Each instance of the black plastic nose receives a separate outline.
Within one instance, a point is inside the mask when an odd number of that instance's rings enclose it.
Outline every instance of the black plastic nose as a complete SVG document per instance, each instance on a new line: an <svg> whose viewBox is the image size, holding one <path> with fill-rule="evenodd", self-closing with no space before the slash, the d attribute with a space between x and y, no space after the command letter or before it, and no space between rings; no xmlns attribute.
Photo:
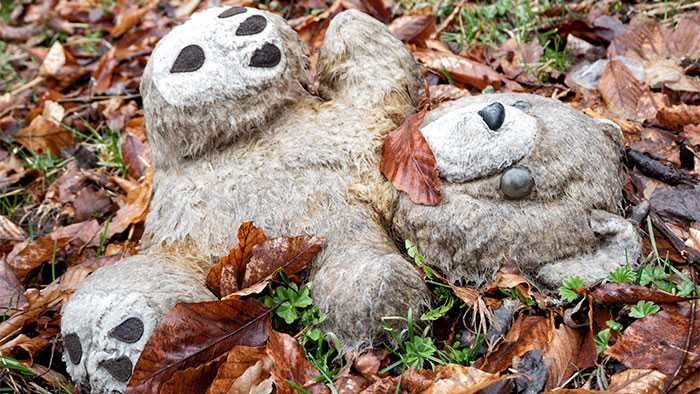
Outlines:
<svg viewBox="0 0 700 394"><path fill-rule="evenodd" d="M495 102L488 105L479 111L477 112L482 118L491 130L495 131L499 129L502 125L504 121L505 117L505 109L503 105L499 102Z"/></svg>
<svg viewBox="0 0 700 394"><path fill-rule="evenodd" d="M129 358L123 356L116 359L110 359L101 361L98 365L108 371L113 378L121 382L127 382L132 374L133 365Z"/></svg>

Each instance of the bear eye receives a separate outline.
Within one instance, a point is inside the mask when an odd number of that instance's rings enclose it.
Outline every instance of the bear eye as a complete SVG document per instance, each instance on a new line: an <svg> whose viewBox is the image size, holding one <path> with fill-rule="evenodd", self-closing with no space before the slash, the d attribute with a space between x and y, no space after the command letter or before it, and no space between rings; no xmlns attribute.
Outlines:
<svg viewBox="0 0 700 394"><path fill-rule="evenodd" d="M143 321L137 318L133 317L127 319L117 326L111 330L108 335L111 337L126 343L134 343L138 341L142 336L144 332L144 326Z"/></svg>
<svg viewBox="0 0 700 394"><path fill-rule="evenodd" d="M219 13L218 18L226 18L244 13L246 12L246 8L242 7L238 7L234 6L224 11L220 14Z"/></svg>
<svg viewBox="0 0 700 394"><path fill-rule="evenodd" d="M276 46L270 43L266 43L260 48L255 50L251 58L250 63L250 67L270 68L274 67L280 63L281 59L281 53L280 49Z"/></svg>
<svg viewBox="0 0 700 394"><path fill-rule="evenodd" d="M63 337L64 344L70 360L74 364L79 364L81 360L82 356L82 348L80 340L77 334L71 333Z"/></svg>
<svg viewBox="0 0 700 394"><path fill-rule="evenodd" d="M514 167L505 171L501 177L500 182L500 189L507 199L521 199L528 196L534 187L534 180L529 169L525 167Z"/></svg>
<svg viewBox="0 0 700 394"><path fill-rule="evenodd" d="M178 55L170 71L171 73L192 72L198 70L204 64L205 56L203 49L199 46L194 44L184 47Z"/></svg>
<svg viewBox="0 0 700 394"><path fill-rule="evenodd" d="M257 34L261 32L266 28L267 22L266 18L260 15L254 15L249 17L240 24L235 33L238 36L245 36Z"/></svg>
<svg viewBox="0 0 700 394"><path fill-rule="evenodd" d="M499 129L502 125L504 121L505 117L505 109L503 105L499 102L495 102L490 104L477 112L482 118L489 128L494 131Z"/></svg>

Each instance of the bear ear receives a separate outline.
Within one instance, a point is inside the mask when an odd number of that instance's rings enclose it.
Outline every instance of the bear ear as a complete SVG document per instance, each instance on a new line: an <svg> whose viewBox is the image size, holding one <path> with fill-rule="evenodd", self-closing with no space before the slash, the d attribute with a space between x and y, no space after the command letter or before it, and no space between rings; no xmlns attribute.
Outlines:
<svg viewBox="0 0 700 394"><path fill-rule="evenodd" d="M200 46L192 44L185 47L180 51L170 70L171 73L177 73L192 72L201 68L205 60L204 50Z"/></svg>

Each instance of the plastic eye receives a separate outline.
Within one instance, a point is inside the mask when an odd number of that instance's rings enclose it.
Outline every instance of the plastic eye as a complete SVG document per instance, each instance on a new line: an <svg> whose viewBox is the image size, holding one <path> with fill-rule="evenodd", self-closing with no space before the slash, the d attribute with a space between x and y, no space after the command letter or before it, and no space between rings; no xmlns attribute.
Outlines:
<svg viewBox="0 0 700 394"><path fill-rule="evenodd" d="M514 167L505 171L501 177L500 182L500 189L506 198L511 199L521 199L527 197L531 192L534 187L534 180L529 169L525 167Z"/></svg>
<svg viewBox="0 0 700 394"><path fill-rule="evenodd" d="M254 15L249 17L241 23L237 29L235 34L238 36L245 36L257 34L261 32L266 28L267 22L266 18L260 15Z"/></svg>
<svg viewBox="0 0 700 394"><path fill-rule="evenodd" d="M477 112L482 118L489 128L494 131L499 129L502 125L504 121L505 117L505 108L501 103L495 102L490 104Z"/></svg>
<svg viewBox="0 0 700 394"><path fill-rule="evenodd" d="M231 7L220 14L219 13L218 18L226 18L244 13L246 12L246 8L242 7Z"/></svg>
<svg viewBox="0 0 700 394"><path fill-rule="evenodd" d="M123 356L116 359L111 359L103 360L98 365L108 371L113 378L121 382L127 382L131 376L133 367L131 360L125 356Z"/></svg>

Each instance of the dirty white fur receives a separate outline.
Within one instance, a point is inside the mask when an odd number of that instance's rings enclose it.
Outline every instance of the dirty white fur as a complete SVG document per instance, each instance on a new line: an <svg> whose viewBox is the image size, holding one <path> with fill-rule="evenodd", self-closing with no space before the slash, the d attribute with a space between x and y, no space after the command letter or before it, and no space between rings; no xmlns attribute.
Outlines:
<svg viewBox="0 0 700 394"><path fill-rule="evenodd" d="M314 300L328 316L326 328L336 334L348 349L369 345L383 333L382 316L405 316L410 307L417 312L426 302L428 291L414 268L404 259L368 204L386 189L378 165L382 137L397 126L391 119L403 117L412 110L419 93L418 67L406 49L391 35L383 24L355 10L339 14L330 24L320 66L326 73L320 87L332 100L325 103L305 92L305 60L295 35L286 25L274 23L266 27L280 30L269 35L282 38L288 71L254 96L242 91L228 95L200 97L196 94L180 105L158 88L164 75L155 72L154 59L171 58L175 47L160 45L155 49L143 78L142 89L149 140L154 158L154 191L142 241L142 254L97 273L82 286L64 309L62 334L79 333L88 360L99 358L106 352L112 356L127 355L135 364L144 342L116 347L107 334L115 321L134 312L149 320L148 331L179 296L184 301L212 298L202 283L210 264L235 244L235 232L242 221L254 220L270 237L308 233L328 238L326 246L313 263L311 279ZM125 386L98 369L78 366L68 369L75 380L89 383L97 393L105 388L122 390ZM96 297L103 297L102 287L120 294L136 294L148 301L149 307L118 297L97 301ZM187 22L177 33L182 45L208 40L192 33L208 29L189 30ZM86 319L86 315L110 315L109 321ZM154 272L133 271L137 264L148 265ZM232 112L245 121L230 122ZM165 298L159 291L166 288L171 296ZM223 10L207 11L213 17ZM169 272L186 272L180 277Z"/></svg>
<svg viewBox="0 0 700 394"><path fill-rule="evenodd" d="M537 123L536 119L517 108L508 105L504 106L506 115L504 122L498 130L491 130L478 113L483 107L480 103L458 107L438 118L421 129L422 134L435 154L438 170L441 176L450 182L463 182L491 175L511 165L526 156L533 148L537 131Z"/></svg>
<svg viewBox="0 0 700 394"><path fill-rule="evenodd" d="M518 265L524 274L547 286L557 287L565 276L581 275L588 283L605 277L608 271L626 263L626 257L635 262L641 251L639 238L633 225L617 215L622 196L621 155L621 131L610 123L596 121L558 101L533 95L497 94L468 97L447 104L429 113L421 130L441 127L446 114L479 109L497 101L507 107L519 101L528 103L527 114L536 120L537 128L534 146L526 156L511 164L528 167L534 178L534 189L528 197L520 200L506 200L499 188L501 171L461 183L443 182L444 202L435 208L413 204L403 195L395 204L383 206L386 216L400 236L414 241L426 257L427 263L439 267L452 280L480 284L490 280L503 262L509 260ZM520 147L511 145L511 140L496 138L469 148L478 151L505 152L505 157L517 157ZM445 144L433 147L439 163ZM490 164L498 169L500 160ZM471 169L464 167L465 174L471 174Z"/></svg>

